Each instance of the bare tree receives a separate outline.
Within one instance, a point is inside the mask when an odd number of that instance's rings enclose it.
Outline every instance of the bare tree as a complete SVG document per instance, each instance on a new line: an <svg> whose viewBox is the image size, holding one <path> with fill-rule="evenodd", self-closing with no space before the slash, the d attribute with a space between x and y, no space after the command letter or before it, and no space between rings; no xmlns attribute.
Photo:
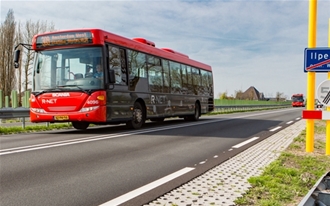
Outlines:
<svg viewBox="0 0 330 206"><path fill-rule="evenodd" d="M52 23L48 24L47 21L39 22L41 21L33 22L31 20L27 20L25 24L22 33L22 39L23 43L32 45L32 39L36 34L43 33L49 31L54 31L54 24ZM22 67L22 77L22 85L21 85L24 89L24 91L27 91L31 82L32 70L33 70L32 66L35 53L31 50L24 49L24 53L23 51L24 56L22 59L22 64L21 62L20 67Z"/></svg>
<svg viewBox="0 0 330 206"><path fill-rule="evenodd" d="M279 101L283 98L283 93L277 92L276 95L276 100Z"/></svg>
<svg viewBox="0 0 330 206"><path fill-rule="evenodd" d="M18 94L20 95L21 98L22 95L22 86L21 88L22 82L22 70L20 66L16 71L18 83L17 81L18 90ZM15 45L18 45L21 41L22 43L22 37L20 27L20 22L17 27L16 37L15 41ZM21 99L20 97L19 100L19 104L21 104ZM20 61L19 64L21 64L21 59L18 61Z"/></svg>
<svg viewBox="0 0 330 206"><path fill-rule="evenodd" d="M15 89L16 84L15 71L13 67L13 55L15 39L15 35L16 23L14 17L14 13L12 9L11 8L8 12L5 20L4 23L1 23L0 32L0 86L0 90L3 90L3 92L5 96L9 96L12 90Z"/></svg>

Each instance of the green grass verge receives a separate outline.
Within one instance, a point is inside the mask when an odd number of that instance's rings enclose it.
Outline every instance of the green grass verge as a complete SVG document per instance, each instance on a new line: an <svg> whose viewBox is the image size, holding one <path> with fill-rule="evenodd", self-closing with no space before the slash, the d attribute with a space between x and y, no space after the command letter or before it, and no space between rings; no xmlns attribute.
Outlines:
<svg viewBox="0 0 330 206"><path fill-rule="evenodd" d="M325 122L320 120L321 121L315 121L314 151L310 153L305 152L306 145L305 141L306 135L305 131L295 138L292 143L279 157L279 158L266 167L261 175L257 177L251 177L248 180L252 187L243 197L239 198L235 201L236 205L241 206L251 205L256 206L289 206L298 205L303 198L318 180L321 176L330 171L330 157L325 154Z"/></svg>
<svg viewBox="0 0 330 206"><path fill-rule="evenodd" d="M9 134L22 133L31 132L44 131L51 130L66 129L73 128L71 124L72 123L58 123L56 124L49 124L49 126L43 125L37 125L29 126L25 126L25 128L20 127L16 126L12 127L1 127L0 125L0 134Z"/></svg>

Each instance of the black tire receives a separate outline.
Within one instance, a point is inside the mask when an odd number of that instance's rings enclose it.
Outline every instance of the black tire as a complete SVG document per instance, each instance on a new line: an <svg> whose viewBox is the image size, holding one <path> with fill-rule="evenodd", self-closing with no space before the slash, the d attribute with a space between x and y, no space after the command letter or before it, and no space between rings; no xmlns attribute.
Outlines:
<svg viewBox="0 0 330 206"><path fill-rule="evenodd" d="M128 128L137 129L141 128L145 122L145 113L143 107L140 102L135 102L132 115L132 120L128 121L126 124L126 125Z"/></svg>
<svg viewBox="0 0 330 206"><path fill-rule="evenodd" d="M194 115L185 116L184 119L184 120L189 121L195 121L199 120L200 114L200 108L198 103L195 103L195 110Z"/></svg>
<svg viewBox="0 0 330 206"><path fill-rule="evenodd" d="M83 122L75 121L77 122L72 122L72 125L75 129L80 130L86 130L88 128L89 124L88 122Z"/></svg>

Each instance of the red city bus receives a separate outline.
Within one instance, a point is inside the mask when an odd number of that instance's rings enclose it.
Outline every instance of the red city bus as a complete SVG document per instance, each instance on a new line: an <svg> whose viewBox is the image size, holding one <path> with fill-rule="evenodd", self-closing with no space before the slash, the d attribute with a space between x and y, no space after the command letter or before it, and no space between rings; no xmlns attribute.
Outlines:
<svg viewBox="0 0 330 206"><path fill-rule="evenodd" d="M292 100L292 107L304 107L305 105L305 100L304 102L303 94L293 94L291 98Z"/></svg>
<svg viewBox="0 0 330 206"><path fill-rule="evenodd" d="M157 48L153 42L142 38L129 39L100 29L80 29L50 32L34 36L32 43L32 49L35 53L32 91L30 101L30 122L72 122L73 127L77 129L87 129L90 124L112 124L125 123L128 127L138 129L148 120L155 121L162 121L166 118L173 117L179 117L191 121L198 120L201 114L205 114L213 110L214 105L212 68L208 65L191 59L186 55L167 48ZM19 50L15 51L15 67L19 67Z"/></svg>

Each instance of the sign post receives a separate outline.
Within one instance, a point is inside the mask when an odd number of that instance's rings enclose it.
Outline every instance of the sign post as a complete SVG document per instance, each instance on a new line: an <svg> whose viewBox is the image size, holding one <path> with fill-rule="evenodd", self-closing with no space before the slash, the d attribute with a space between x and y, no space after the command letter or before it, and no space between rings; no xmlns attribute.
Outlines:
<svg viewBox="0 0 330 206"><path fill-rule="evenodd" d="M316 46L316 36L317 14L317 0L309 0L309 8L308 29L308 48L315 48ZM315 88L315 72L309 71L308 70L307 75L307 110L314 110ZM314 120L312 119L307 119L306 122L306 152L313 152L314 150Z"/></svg>

